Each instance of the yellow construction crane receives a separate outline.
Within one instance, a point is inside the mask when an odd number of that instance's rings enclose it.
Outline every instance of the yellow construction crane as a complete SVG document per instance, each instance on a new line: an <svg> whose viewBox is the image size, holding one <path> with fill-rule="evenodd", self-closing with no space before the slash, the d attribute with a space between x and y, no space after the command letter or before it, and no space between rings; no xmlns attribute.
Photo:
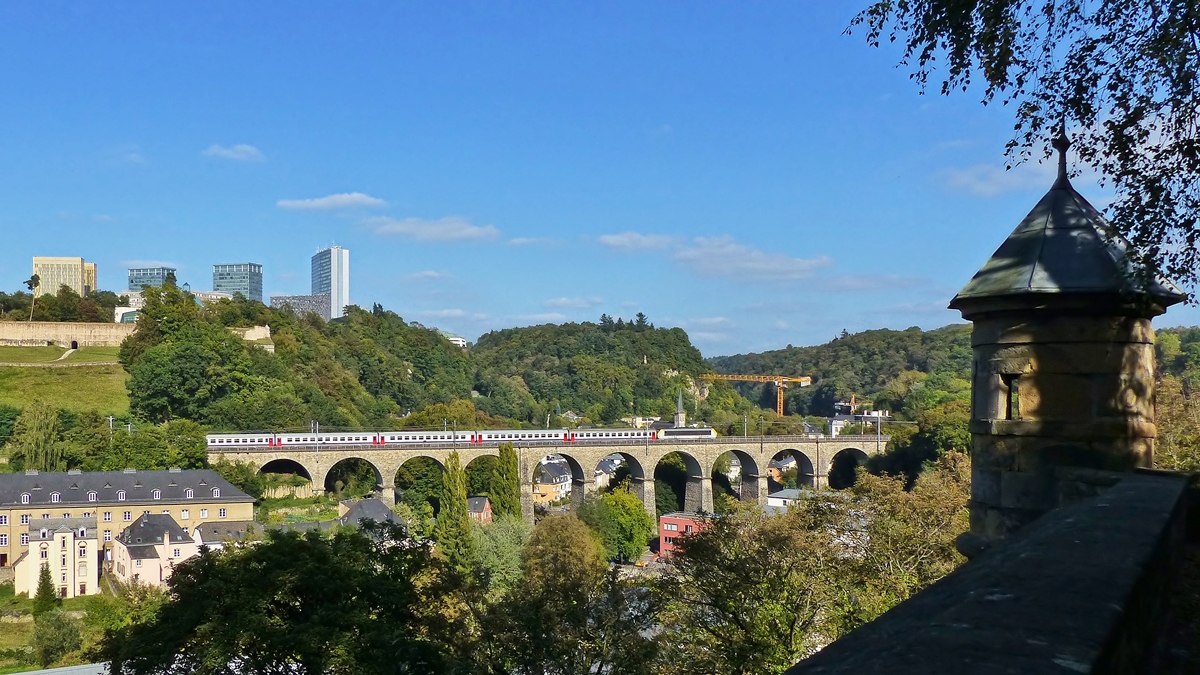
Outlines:
<svg viewBox="0 0 1200 675"><path fill-rule="evenodd" d="M709 380L768 382L773 383L776 388L777 400L776 411L778 416L782 417L784 413L784 393L786 388L795 384L801 387L811 386L812 378L808 376L795 377L772 375L746 375L724 374L702 374L699 378Z"/></svg>

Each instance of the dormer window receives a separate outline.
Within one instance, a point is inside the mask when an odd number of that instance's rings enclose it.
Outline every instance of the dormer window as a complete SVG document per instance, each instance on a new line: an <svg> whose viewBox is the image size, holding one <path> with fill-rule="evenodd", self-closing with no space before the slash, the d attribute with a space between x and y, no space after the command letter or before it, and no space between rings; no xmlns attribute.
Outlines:
<svg viewBox="0 0 1200 675"><path fill-rule="evenodd" d="M52 503L56 503L60 502L61 497L60 493L56 492L52 492L50 496L50 500Z"/></svg>
<svg viewBox="0 0 1200 675"><path fill-rule="evenodd" d="M214 487L213 489L212 487L212 497L215 498L219 498L220 496L220 488L218 488Z"/></svg>
<svg viewBox="0 0 1200 675"><path fill-rule="evenodd" d="M43 540L48 538L48 530L44 528L40 530L40 536Z"/></svg>
<svg viewBox="0 0 1200 675"><path fill-rule="evenodd" d="M98 498L98 493L95 491L89 491L88 496L88 502L96 502Z"/></svg>
<svg viewBox="0 0 1200 675"><path fill-rule="evenodd" d="M193 489L189 488L187 488L184 495L186 499L190 499L194 498L194 493Z"/></svg>
<svg viewBox="0 0 1200 675"><path fill-rule="evenodd" d="M87 536L87 528L85 527L80 529L80 534L78 535L82 538L86 538Z"/></svg>
<svg viewBox="0 0 1200 675"><path fill-rule="evenodd" d="M152 492L152 499L157 500L161 499L162 494L160 489L153 489Z"/></svg>
<svg viewBox="0 0 1200 675"><path fill-rule="evenodd" d="M117 500L120 501L125 501L126 499L126 491L120 489L117 493Z"/></svg>
<svg viewBox="0 0 1200 675"><path fill-rule="evenodd" d="M21 504L30 504L30 493L22 493L20 498Z"/></svg>

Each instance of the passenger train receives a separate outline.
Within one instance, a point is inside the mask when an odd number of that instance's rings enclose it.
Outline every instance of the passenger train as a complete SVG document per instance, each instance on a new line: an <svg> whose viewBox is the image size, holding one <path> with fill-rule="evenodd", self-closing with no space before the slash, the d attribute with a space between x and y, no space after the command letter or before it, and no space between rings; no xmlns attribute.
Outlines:
<svg viewBox="0 0 1200 675"><path fill-rule="evenodd" d="M243 433L207 434L207 444L210 448L231 447L276 447L324 445L372 445L376 446L442 444L493 445L509 442L525 445L543 443L549 444L603 442L650 442L664 440L683 440L715 438L717 433L711 428L685 428L653 429L591 429L451 431L375 431L303 433Z"/></svg>

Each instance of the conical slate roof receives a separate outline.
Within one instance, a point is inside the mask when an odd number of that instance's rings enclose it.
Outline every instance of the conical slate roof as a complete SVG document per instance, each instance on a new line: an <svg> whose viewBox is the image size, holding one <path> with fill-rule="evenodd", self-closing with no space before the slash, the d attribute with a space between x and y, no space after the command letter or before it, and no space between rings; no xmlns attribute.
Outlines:
<svg viewBox="0 0 1200 675"><path fill-rule="evenodd" d="M1018 301L1022 296L1031 301L1045 300L1047 295L1064 296L1070 294L1129 296L1149 296L1163 307L1185 300L1186 295L1168 281L1157 279L1149 286L1133 274L1125 255L1130 246L1091 204L1073 189L1066 174L1065 153L1067 145L1064 138L1055 144L1061 150L1059 176L1054 185L951 302L950 309L961 309L977 300L1006 297Z"/></svg>

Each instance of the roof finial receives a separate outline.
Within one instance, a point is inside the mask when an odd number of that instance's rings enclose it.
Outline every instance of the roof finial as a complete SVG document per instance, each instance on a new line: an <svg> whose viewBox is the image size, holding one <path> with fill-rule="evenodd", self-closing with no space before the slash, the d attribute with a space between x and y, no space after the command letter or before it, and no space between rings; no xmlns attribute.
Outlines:
<svg viewBox="0 0 1200 675"><path fill-rule="evenodd" d="M1053 140L1051 144L1059 153L1058 162L1058 175L1056 184L1065 183L1069 184L1067 169L1066 153L1069 148L1071 143L1066 133L1065 118L1060 121L1058 136Z"/></svg>

